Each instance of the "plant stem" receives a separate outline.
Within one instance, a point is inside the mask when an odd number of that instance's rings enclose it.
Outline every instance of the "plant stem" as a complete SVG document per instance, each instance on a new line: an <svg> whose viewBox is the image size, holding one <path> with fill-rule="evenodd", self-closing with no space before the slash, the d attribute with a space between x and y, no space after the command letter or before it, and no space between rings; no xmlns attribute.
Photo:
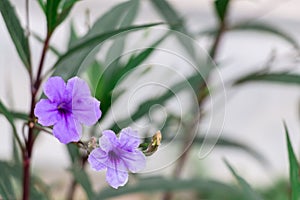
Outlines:
<svg viewBox="0 0 300 200"><path fill-rule="evenodd" d="M68 200L72 200L74 199L75 189L76 191L77 182L75 178L73 176L73 180L72 178L71 184L68 190L66 199ZM81 161L81 165L83 171L85 166L85 165L87 161L88 156L84 155L80 158Z"/></svg>
<svg viewBox="0 0 300 200"><path fill-rule="evenodd" d="M22 199L25 200L29 200L30 198L30 169L31 159L34 141L35 141L34 130L34 117L35 119L34 110L36 102L36 96L39 89L41 83L41 79L40 78L43 66L51 35L52 34L47 34L44 44L40 61L38 71L35 82L33 84L31 81L31 107L29 117L28 125L29 127L28 132L28 136L27 141L25 138L25 149L23 153L23 194Z"/></svg>

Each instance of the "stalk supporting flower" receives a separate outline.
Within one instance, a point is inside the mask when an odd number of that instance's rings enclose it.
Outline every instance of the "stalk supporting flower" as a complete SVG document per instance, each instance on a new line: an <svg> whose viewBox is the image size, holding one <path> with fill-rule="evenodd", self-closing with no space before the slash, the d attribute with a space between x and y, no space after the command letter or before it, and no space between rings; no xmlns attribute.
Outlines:
<svg viewBox="0 0 300 200"><path fill-rule="evenodd" d="M146 164L146 160L145 156L138 148L140 144L140 140L138 136L138 133L129 127L121 130L119 137L111 130L107 130L103 131L103 135L99 140L99 148L94 149L89 155L88 160L90 164L93 169L98 171L107 169L106 176L106 180L112 187L116 189L120 186L124 186L128 180L128 171L135 173L145 168Z"/></svg>
<svg viewBox="0 0 300 200"><path fill-rule="evenodd" d="M77 77L70 79L66 84L61 77L50 77L44 86L44 92L48 99L43 99L38 102L35 108L34 112L36 117L38 117L38 121L41 125L46 126L53 126L53 135L62 143L66 144L67 143L80 141L82 129L81 123L90 126L96 123L101 116L100 105L99 101L92 97L87 83L83 80Z"/></svg>

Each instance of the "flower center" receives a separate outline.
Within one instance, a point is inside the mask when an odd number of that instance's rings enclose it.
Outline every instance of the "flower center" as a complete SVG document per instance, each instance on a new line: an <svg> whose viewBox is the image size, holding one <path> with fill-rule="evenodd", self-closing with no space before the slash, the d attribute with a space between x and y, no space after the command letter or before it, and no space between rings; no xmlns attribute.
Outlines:
<svg viewBox="0 0 300 200"><path fill-rule="evenodd" d="M117 153L113 151L109 151L108 153L108 157L110 160L115 162L119 160L119 155L117 155Z"/></svg>
<svg viewBox="0 0 300 200"><path fill-rule="evenodd" d="M57 108L59 112L59 113L63 114L67 114L71 112L69 108L68 109L68 105L64 102L60 103L57 107Z"/></svg>

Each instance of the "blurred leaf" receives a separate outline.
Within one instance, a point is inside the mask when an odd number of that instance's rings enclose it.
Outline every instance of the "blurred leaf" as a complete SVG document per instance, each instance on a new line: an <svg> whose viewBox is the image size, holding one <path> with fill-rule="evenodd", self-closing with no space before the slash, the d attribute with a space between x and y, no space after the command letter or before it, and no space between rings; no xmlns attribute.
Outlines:
<svg viewBox="0 0 300 200"><path fill-rule="evenodd" d="M118 82L123 78L123 79L127 76L129 72L137 67L151 55L155 49L167 36L167 34L160 38L143 51L136 55L133 55L129 60L123 67L120 63L120 65L114 65L117 63L112 63L112 65L109 65L106 69L101 75L100 79L97 84L96 90L96 94L95 95L97 99L101 101L101 105L102 115L105 116L105 115L109 109L113 101L116 101L117 97L115 95L113 100L112 97L112 92L115 88L116 87Z"/></svg>
<svg viewBox="0 0 300 200"><path fill-rule="evenodd" d="M61 2L63 2L63 4L59 7L59 11L60 9L61 11L58 16L57 21L57 25L55 26L57 26L64 21L69 14L71 10L75 4L75 3L79 1L80 0L65 0Z"/></svg>
<svg viewBox="0 0 300 200"><path fill-rule="evenodd" d="M115 39L115 40L109 49L107 53L105 61L105 65L109 65L112 62L116 63L116 66L117 64L119 59L123 52L125 44L125 36L122 36L121 34L121 36ZM123 13L124 11L124 15L122 19L120 19L120 23L121 22L117 27L118 28L126 27L131 25L135 18L137 14L139 6L139 0L131 0L131 1L124 3L129 6L121 13Z"/></svg>
<svg viewBox="0 0 300 200"><path fill-rule="evenodd" d="M284 40L290 44L296 49L297 49L299 52L300 48L296 39L295 39L287 33L279 29L279 28L269 24L265 22L259 22L255 21L257 22L241 22L235 25L234 25L227 27L226 31L252 31L265 33L273 35L278 37ZM200 34L210 35L214 35L216 34L218 30L215 28L211 28L213 29L210 29L200 32Z"/></svg>
<svg viewBox="0 0 300 200"><path fill-rule="evenodd" d="M258 72L254 72L240 78L233 83L236 85L243 84L249 82L267 82L285 84L292 84L299 85L300 83L300 75L296 74L291 74L287 72L276 72L272 73Z"/></svg>
<svg viewBox="0 0 300 200"><path fill-rule="evenodd" d="M56 27L58 11L58 8L61 0L47 0L46 6L46 10L47 25L47 29L48 33L52 33Z"/></svg>
<svg viewBox="0 0 300 200"><path fill-rule="evenodd" d="M262 195L265 198L263 199L281 200L289 200L288 196L289 196L290 191L288 182L284 179L278 179L280 180L275 180L276 182L271 184L270 186L265 187L265 186L260 188L259 190Z"/></svg>
<svg viewBox="0 0 300 200"><path fill-rule="evenodd" d="M86 71L86 72L88 79L90 87L92 90L95 95L97 85L99 81L99 75L103 73L103 65L98 61L94 61L91 65Z"/></svg>
<svg viewBox="0 0 300 200"><path fill-rule="evenodd" d="M150 0L150 1L154 6L161 16L163 16L170 26L171 29L182 33L186 36L191 36L191 35L188 31L185 25L184 20L170 4L165 0ZM179 34L175 34L177 38L181 44L185 49L190 56L196 61L196 57L193 42L183 36Z"/></svg>
<svg viewBox="0 0 300 200"><path fill-rule="evenodd" d="M193 145L204 145L215 144L217 148L218 147L231 148L238 149L244 151L252 156L262 163L264 164L268 164L268 163L263 155L254 149L247 145L231 139L222 137L217 138L210 136L212 137L200 136L196 136L193 141ZM182 142L183 140L183 138L177 137L173 138L164 136L163 142L173 141ZM205 140L205 144L204 142Z"/></svg>
<svg viewBox="0 0 300 200"><path fill-rule="evenodd" d="M111 125L109 129L116 131L114 132L118 132L120 131L122 127L126 127L136 120L139 119L149 112L150 107L157 104L161 105L165 103L176 94L183 90L187 88L187 86L192 87L193 90L196 91L199 89L200 84L204 81L202 76L200 74L196 73L195 73L185 80L181 81L178 83L172 86L165 92L161 95L161 96L149 99L139 105L139 106L133 114L129 117L116 122L115 121L113 125Z"/></svg>
<svg viewBox="0 0 300 200"><path fill-rule="evenodd" d="M144 178L140 180L134 185L130 185L120 188L117 190L110 188L108 188L100 192L95 199L106 199L123 195L128 194L145 192L153 194L153 192L173 191L188 190L195 190L199 192L204 191L213 193L214 192L218 192L229 193L233 196L239 196L239 192L234 188L230 186L217 181L207 180L195 179L189 180L169 179L161 177L152 177L150 178Z"/></svg>
<svg viewBox="0 0 300 200"><path fill-rule="evenodd" d="M75 29L74 24L75 23L71 22L70 27L70 34L68 44L68 48L72 47L72 45L74 45L78 39L79 38L77 34Z"/></svg>
<svg viewBox="0 0 300 200"><path fill-rule="evenodd" d="M27 114L26 113L16 112L10 111L10 112L15 119L20 119L21 120L28 121L29 119ZM1 110L0 112L1 114Z"/></svg>
<svg viewBox="0 0 300 200"><path fill-rule="evenodd" d="M14 136L14 137L17 141L20 148L22 148L22 144L18 135L17 132L14 122L14 118L12 114L9 111L0 100L0 113L2 113L6 118L10 124L12 128Z"/></svg>
<svg viewBox="0 0 300 200"><path fill-rule="evenodd" d="M55 55L59 57L61 54L56 48L57 47L55 47L51 45L49 45L49 50ZM36 33L31 32L32 36L38 41L42 44L44 44L45 40L44 42L44 39L41 39L43 38Z"/></svg>
<svg viewBox="0 0 300 200"><path fill-rule="evenodd" d="M234 176L243 190L243 200L263 200L251 187L241 176L239 176L231 166L228 161L224 160L225 162L225 163L230 170L231 172Z"/></svg>
<svg viewBox="0 0 300 200"><path fill-rule="evenodd" d="M291 186L291 200L299 200L300 194L300 188L299 169L299 165L290 140L289 135L288 129L285 123L284 122L284 127L286 135L287 144L289 161L290 182Z"/></svg>
<svg viewBox="0 0 300 200"><path fill-rule="evenodd" d="M30 72L31 68L31 60L28 39L25 35L25 33L22 27L15 11L15 10L10 3L9 0L1 0L0 3L0 10L11 38L13 41L16 49L23 63L29 72Z"/></svg>
<svg viewBox="0 0 300 200"><path fill-rule="evenodd" d="M227 11L228 11L229 3L230 0L215 0L214 3L215 9L218 16L221 22L223 22L225 18Z"/></svg>
<svg viewBox="0 0 300 200"><path fill-rule="evenodd" d="M84 170L76 165L74 165L71 169L72 174L73 172L73 177L75 178L76 182L80 184L86 193L89 200L90 199L94 199L95 193L94 193L92 185L88 176Z"/></svg>
<svg viewBox="0 0 300 200"><path fill-rule="evenodd" d="M70 143L68 144L67 145L67 150L68 150L71 161L73 164L77 161L78 161L78 158L80 158L80 154L79 149L76 145L77 144Z"/></svg>
<svg viewBox="0 0 300 200"><path fill-rule="evenodd" d="M269 24L261 22L253 22L249 23L240 23L236 25L229 29L235 31L235 30L240 31L255 31L269 33L277 36L283 39L292 45L295 49L300 50L297 40L296 40L287 33Z"/></svg>
<svg viewBox="0 0 300 200"><path fill-rule="evenodd" d="M134 9L137 5L135 4L137 4L136 0L132 0L134 1L127 1L123 3L119 4L115 6L100 17L94 24L87 34L84 36L85 40L88 40L89 38L94 37L99 34L115 30L119 28L124 28L125 26L122 27L122 23L124 19L126 16L130 16L129 21L129 23L132 19L133 21L132 16L134 17L135 13L131 14L127 12L130 11L134 11L130 9Z"/></svg>
<svg viewBox="0 0 300 200"><path fill-rule="evenodd" d="M15 191L14 190L12 180L11 168L11 164L7 162L0 161L0 197L1 195L3 199L11 200L16 199Z"/></svg>
<svg viewBox="0 0 300 200"><path fill-rule="evenodd" d="M47 22L47 27L48 35L51 35L52 33L59 24L63 22L63 21L68 15L74 5L78 0L47 0L47 2L45 6L45 10Z"/></svg>
<svg viewBox="0 0 300 200"><path fill-rule="evenodd" d="M38 3L42 9L45 14L46 12L46 5L45 0L37 0Z"/></svg>
<svg viewBox="0 0 300 200"><path fill-rule="evenodd" d="M153 26L159 25L162 23L155 23L151 24L147 24L138 26L132 26L113 31L108 32L106 33L102 33L98 35L95 35L86 39L86 37L83 38L78 40L74 46L70 49L65 54L61 56L54 66L56 66L54 73L54 75L59 75L65 79L69 79L69 78L74 76L78 73L82 63L83 63L86 58L91 51L100 44L105 41L116 35L125 31L129 31L127 32L142 30L140 29L145 28Z"/></svg>

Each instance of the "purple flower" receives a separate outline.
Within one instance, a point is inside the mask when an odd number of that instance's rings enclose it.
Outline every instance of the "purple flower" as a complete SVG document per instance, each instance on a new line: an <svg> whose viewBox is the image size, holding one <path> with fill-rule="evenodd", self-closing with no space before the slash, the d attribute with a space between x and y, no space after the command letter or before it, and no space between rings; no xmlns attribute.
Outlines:
<svg viewBox="0 0 300 200"><path fill-rule="evenodd" d="M100 148L95 149L89 154L88 160L94 170L100 171L101 170L107 169L106 176L106 180L112 187L116 189L120 186L124 186L128 180L128 171L135 173L145 168L146 164L146 160L145 156L138 148L140 142L137 131L134 131L129 127L121 130L119 138L117 138L115 133L111 130L107 130L103 131L103 134L99 141Z"/></svg>
<svg viewBox="0 0 300 200"><path fill-rule="evenodd" d="M38 117L38 121L41 125L46 126L53 126L53 134L60 142L65 144L74 141L78 141L81 136L82 128L81 124L89 125L90 126L96 123L101 115L100 106L100 102L95 99L91 95L89 88L85 81L77 77L68 80L67 85L61 77L50 77L44 86L44 92L48 99L43 99L39 101L36 105L34 112L36 117Z"/></svg>

